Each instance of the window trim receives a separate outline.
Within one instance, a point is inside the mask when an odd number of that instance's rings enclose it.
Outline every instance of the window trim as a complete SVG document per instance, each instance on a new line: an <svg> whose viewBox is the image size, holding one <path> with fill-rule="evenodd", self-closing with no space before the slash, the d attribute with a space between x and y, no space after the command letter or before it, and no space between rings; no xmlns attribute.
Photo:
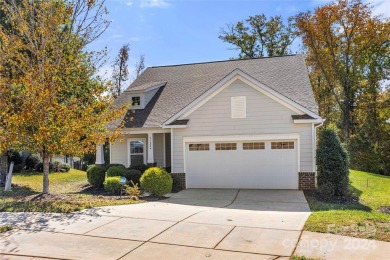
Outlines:
<svg viewBox="0 0 390 260"><path fill-rule="evenodd" d="M188 150L189 152L204 151L210 151L210 144L208 143L189 143L188 146ZM191 150L191 145L206 145L207 147L207 149L201 149L203 150L198 149L194 150Z"/></svg>
<svg viewBox="0 0 390 260"><path fill-rule="evenodd" d="M294 150L295 148L295 142L293 141L271 141L271 150ZM277 147L278 145L278 143L282 143L281 148ZM286 143L287 147L286 145L287 148L286 149L283 145L283 143ZM276 147L273 146L273 143L277 144L276 145ZM290 146L291 142L292 144L292 149Z"/></svg>
<svg viewBox="0 0 390 260"><path fill-rule="evenodd" d="M215 151L237 151L238 149L238 147L237 142L216 142L215 145ZM218 145L228 145L226 144L232 145L232 148L233 148L233 144L234 146L235 149L218 149L217 146Z"/></svg>
<svg viewBox="0 0 390 260"><path fill-rule="evenodd" d="M141 96L139 95L135 96L131 96L131 106L136 107L140 107L141 105ZM139 99L139 103L136 105L134 105L133 97L134 98L138 98Z"/></svg>
<svg viewBox="0 0 390 260"><path fill-rule="evenodd" d="M242 142L242 149L243 151L260 150L265 150L265 142L257 141L253 141L255 142ZM253 145L252 148L247 148L246 150L245 145L246 144L251 144ZM259 144L260 146L260 148L255 148L254 146L255 144Z"/></svg>
<svg viewBox="0 0 390 260"><path fill-rule="evenodd" d="M127 158L128 162L128 167L132 166L131 165L131 155L130 143L133 141L142 141L144 142L143 159L143 163L146 164L147 156L147 139L145 138L131 138L127 139L127 150L128 154Z"/></svg>

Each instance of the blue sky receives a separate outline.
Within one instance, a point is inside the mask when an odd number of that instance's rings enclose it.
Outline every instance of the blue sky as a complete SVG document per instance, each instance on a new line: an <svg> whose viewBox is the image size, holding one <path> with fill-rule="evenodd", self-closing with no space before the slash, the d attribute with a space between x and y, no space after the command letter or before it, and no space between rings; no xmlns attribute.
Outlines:
<svg viewBox="0 0 390 260"><path fill-rule="evenodd" d="M141 54L145 54L146 66L154 66L220 60L224 60L237 56L238 51L232 50L232 46L219 40L218 36L221 28L228 23L234 23L249 16L263 13L269 16L281 15L285 19L302 11L313 10L316 6L328 2L324 0L292 0L276 1L254 0L215 0L209 1L200 0L105 0L109 12L108 19L112 21L111 25L101 38L90 46L91 49L98 50L107 46L110 60L113 60L119 49L125 42L130 44L129 70L132 71L135 64ZM375 7L375 11L385 13L390 11L390 0L373 0ZM100 76L106 71L106 76L111 74L110 64L108 63L101 69ZM299 40L293 46L293 52L299 51Z"/></svg>

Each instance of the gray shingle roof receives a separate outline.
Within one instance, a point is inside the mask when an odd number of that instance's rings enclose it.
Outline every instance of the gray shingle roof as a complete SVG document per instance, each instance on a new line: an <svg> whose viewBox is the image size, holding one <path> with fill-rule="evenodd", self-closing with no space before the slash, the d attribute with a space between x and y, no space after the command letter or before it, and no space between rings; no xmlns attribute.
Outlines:
<svg viewBox="0 0 390 260"><path fill-rule="evenodd" d="M159 81L157 82L148 82L144 84L138 85L132 87L127 89L126 91L139 91L148 90L146 89L151 88L157 86L164 86L166 83L166 81Z"/></svg>
<svg viewBox="0 0 390 260"><path fill-rule="evenodd" d="M318 107L315 101L303 55L291 55L287 56L268 58L223 61L178 65L154 67L147 68L129 87L127 91L137 90L151 84L167 82L165 86L156 95L157 97L148 104L144 111L136 110L133 116L140 119L126 123L126 127L160 127L163 123L189 104L233 71L239 69L272 89L304 107L318 115ZM117 102L123 102L125 98L119 97Z"/></svg>

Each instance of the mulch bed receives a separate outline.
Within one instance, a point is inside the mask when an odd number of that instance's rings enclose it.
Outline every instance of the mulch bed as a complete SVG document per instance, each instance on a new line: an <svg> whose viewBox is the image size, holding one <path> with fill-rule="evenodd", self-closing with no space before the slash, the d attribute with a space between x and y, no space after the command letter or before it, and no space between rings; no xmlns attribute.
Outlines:
<svg viewBox="0 0 390 260"><path fill-rule="evenodd" d="M312 197L316 199L318 201L326 203L343 204L359 204L360 202L358 197L354 196L329 196L316 192L318 191L313 191L305 190L304 193L306 197Z"/></svg>
<svg viewBox="0 0 390 260"><path fill-rule="evenodd" d="M390 214L390 206L384 206L386 207L382 207L378 208L378 212L379 211L386 214Z"/></svg>

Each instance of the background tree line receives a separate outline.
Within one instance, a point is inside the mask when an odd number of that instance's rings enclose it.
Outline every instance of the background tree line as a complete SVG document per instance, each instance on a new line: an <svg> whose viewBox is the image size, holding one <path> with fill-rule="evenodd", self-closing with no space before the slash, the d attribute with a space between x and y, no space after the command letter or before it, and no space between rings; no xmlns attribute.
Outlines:
<svg viewBox="0 0 390 260"><path fill-rule="evenodd" d="M264 14L253 16L222 29L219 38L225 42L232 44L239 52L238 58L255 58L267 56L275 56L292 54L291 48L295 39L301 40L315 97L319 105L319 113L326 120L325 125L336 125L339 132L339 137L346 145L349 151L352 168L390 175L390 107L389 73L390 69L390 22L389 18L373 14L373 7L358 0L339 0L316 8L313 12L303 12L287 19L287 23L283 23L283 19L279 16L267 18Z"/></svg>

